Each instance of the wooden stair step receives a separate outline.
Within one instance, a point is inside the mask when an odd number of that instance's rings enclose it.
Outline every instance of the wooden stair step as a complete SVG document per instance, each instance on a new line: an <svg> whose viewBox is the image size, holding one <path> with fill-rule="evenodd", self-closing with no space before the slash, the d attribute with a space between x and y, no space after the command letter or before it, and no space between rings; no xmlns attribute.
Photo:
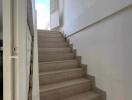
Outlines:
<svg viewBox="0 0 132 100"><path fill-rule="evenodd" d="M62 35L61 33L51 33L53 34L45 33L38 33L38 38L44 37L48 37L46 38L51 37L49 38L54 37L56 37L54 38L60 37L61 39Z"/></svg>
<svg viewBox="0 0 132 100"><path fill-rule="evenodd" d="M44 37L39 37L38 42L63 42L67 41L63 38L54 38L50 37L52 38L48 37L50 38Z"/></svg>
<svg viewBox="0 0 132 100"><path fill-rule="evenodd" d="M48 30L38 30L38 32L37 30L38 34L46 34L44 33L51 34L63 34L61 32Z"/></svg>
<svg viewBox="0 0 132 100"><path fill-rule="evenodd" d="M69 80L80 78L85 76L85 73L82 68L72 68L74 69L69 69L65 70L57 71L48 72L40 73L40 85L50 84L64 81Z"/></svg>
<svg viewBox="0 0 132 100"><path fill-rule="evenodd" d="M76 56L72 53L63 53L65 54L61 53L58 53L54 54L49 54L51 55L47 54L39 55L39 61L41 62L45 61L43 62L56 61L69 60L76 58L74 57Z"/></svg>
<svg viewBox="0 0 132 100"><path fill-rule="evenodd" d="M69 81L66 81L54 84L46 85L40 87L40 99L43 100L60 100L67 97L79 94L80 93L89 91L91 88L91 83L88 79L82 78L78 79Z"/></svg>
<svg viewBox="0 0 132 100"><path fill-rule="evenodd" d="M42 48L61 48L68 47L68 44L64 42L64 43L59 42L55 42L45 43L41 42L43 43L39 43L39 47Z"/></svg>
<svg viewBox="0 0 132 100"><path fill-rule="evenodd" d="M79 67L79 64L77 60L76 59L74 60L68 60L60 61L46 62L40 62L39 64L39 68L40 72L53 71L67 69L71 68L75 68Z"/></svg>
<svg viewBox="0 0 132 100"><path fill-rule="evenodd" d="M101 99L100 95L95 92L91 91L87 92L76 95L63 99L61 100L101 100Z"/></svg>
<svg viewBox="0 0 132 100"><path fill-rule="evenodd" d="M51 43L56 44L60 43L65 44L66 42L65 41L57 40L39 40L38 42L39 44L43 43L46 44Z"/></svg>
<svg viewBox="0 0 132 100"><path fill-rule="evenodd" d="M67 47L65 48L39 48L39 52L40 56L41 54L54 53L68 53L72 52L71 48Z"/></svg>

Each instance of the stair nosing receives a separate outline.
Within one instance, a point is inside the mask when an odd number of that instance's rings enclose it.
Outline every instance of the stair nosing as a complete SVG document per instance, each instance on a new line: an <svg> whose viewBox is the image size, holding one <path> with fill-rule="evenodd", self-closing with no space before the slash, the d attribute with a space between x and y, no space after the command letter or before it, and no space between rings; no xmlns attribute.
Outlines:
<svg viewBox="0 0 132 100"><path fill-rule="evenodd" d="M41 62L53 62L53 61L39 61L40 64ZM54 61L64 61L64 60L54 60ZM71 60L76 58L72 58ZM69 59L70 60L70 59Z"/></svg>
<svg viewBox="0 0 132 100"><path fill-rule="evenodd" d="M68 47L64 47L66 48L40 48L38 49L38 53L44 53L42 52L47 53L68 53L72 52L72 49Z"/></svg>
<svg viewBox="0 0 132 100"><path fill-rule="evenodd" d="M45 45L47 43L61 43L59 42L63 43L67 43L64 41L44 41ZM38 42L43 42L41 40Z"/></svg>
<svg viewBox="0 0 132 100"><path fill-rule="evenodd" d="M76 55L72 52L67 52L63 54L64 55L68 55L68 54L72 55ZM59 52L58 52L54 54L45 54L46 56L49 55L49 56L54 55L58 55ZM61 56L62 56L62 54L60 52ZM59 56L60 56L60 55L59 54Z"/></svg>
<svg viewBox="0 0 132 100"><path fill-rule="evenodd" d="M38 49L48 48L51 49L56 49L56 48L61 49L64 48L62 49L71 48L69 47L58 47L60 48L56 47L39 47Z"/></svg>
<svg viewBox="0 0 132 100"><path fill-rule="evenodd" d="M47 47L43 48L45 47L41 47L38 49L72 49L69 47L65 47L59 48L55 47L51 48Z"/></svg>
<svg viewBox="0 0 132 100"><path fill-rule="evenodd" d="M95 97L99 97L100 95L94 91L87 91L89 92L85 92L75 95L65 98L61 99L64 100L71 100L71 98L75 100L76 98L74 97L80 96L86 94L90 94L87 96L91 96L88 98L90 100ZM91 95L91 93L92 93L92 94Z"/></svg>
<svg viewBox="0 0 132 100"><path fill-rule="evenodd" d="M59 61L55 61L43 62L39 62L42 63L46 63L44 64L53 63L60 63L72 61L70 62L75 61L77 61L77 59L72 59L70 60L65 60Z"/></svg>
<svg viewBox="0 0 132 100"><path fill-rule="evenodd" d="M56 32L52 31L54 32L49 31L45 31L41 32L38 31L38 35L42 34L40 35L47 34L58 34L62 35L61 32Z"/></svg>
<svg viewBox="0 0 132 100"><path fill-rule="evenodd" d="M62 43L63 42L59 43L61 42L56 43L58 42L50 42L46 43L47 42L43 43L44 45L47 44L59 44L68 45L66 42ZM48 47L44 47L42 48L46 48ZM41 43L38 44L41 45ZM57 48L56 46L55 48ZM63 47L62 46L62 48L63 48Z"/></svg>
<svg viewBox="0 0 132 100"><path fill-rule="evenodd" d="M80 66L80 68L72 68L60 70L55 71L57 70L53 71L41 72L40 75L40 77L44 75L53 74L55 74L65 72L78 71L78 70L82 71L80 70L84 71L83 70Z"/></svg>
<svg viewBox="0 0 132 100"><path fill-rule="evenodd" d="M60 82L52 84L41 86L43 88L40 89L40 93L53 90L65 87L70 86L77 84L84 83L85 82L89 82L91 81L86 78L77 78L79 79L70 80L71 81L67 80L69 81ZM58 85L58 87L54 86L57 85ZM76 81L78 80L78 82ZM75 81L77 82L74 82ZM73 82L73 83L72 84L72 82ZM62 86L62 84L63 84L63 85Z"/></svg>

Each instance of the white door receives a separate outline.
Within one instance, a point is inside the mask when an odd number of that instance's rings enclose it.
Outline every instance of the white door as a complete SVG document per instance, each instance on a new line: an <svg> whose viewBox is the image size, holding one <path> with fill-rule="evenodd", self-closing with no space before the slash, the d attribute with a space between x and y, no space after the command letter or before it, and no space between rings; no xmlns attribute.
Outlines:
<svg viewBox="0 0 132 100"><path fill-rule="evenodd" d="M4 100L27 100L28 95L26 85L27 87L26 81L27 83L26 76L26 64L27 60L26 51L26 46L27 40L26 42L27 36L27 0L3 0L3 70L4 76L3 74L4 84Z"/></svg>

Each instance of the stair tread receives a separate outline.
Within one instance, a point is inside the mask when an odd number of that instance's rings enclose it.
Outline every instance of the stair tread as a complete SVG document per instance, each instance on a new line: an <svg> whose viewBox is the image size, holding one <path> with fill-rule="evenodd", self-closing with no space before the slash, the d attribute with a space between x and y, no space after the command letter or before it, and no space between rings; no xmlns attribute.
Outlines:
<svg viewBox="0 0 132 100"><path fill-rule="evenodd" d="M58 53L51 54L53 53L49 54L50 53L44 55L47 56L57 56L55 55L59 56L70 55L74 55L74 53L72 52L68 52L61 54L63 53L56 52Z"/></svg>
<svg viewBox="0 0 132 100"><path fill-rule="evenodd" d="M39 61L41 62L45 61L43 62L56 61L68 60L75 59L75 54L73 53L49 53L51 54L47 53L45 54L39 54Z"/></svg>
<svg viewBox="0 0 132 100"><path fill-rule="evenodd" d="M59 52L66 52L64 51L70 52L71 50L72 49L68 47L65 47L61 48L39 48L39 52L56 52L54 53Z"/></svg>
<svg viewBox="0 0 132 100"><path fill-rule="evenodd" d="M94 100L92 99L96 98L100 96L98 93L91 91L83 93L73 96L63 99L61 100Z"/></svg>
<svg viewBox="0 0 132 100"><path fill-rule="evenodd" d="M56 44L55 43L57 44L60 43L67 43L65 41L61 41L57 40L53 41L54 40L39 40L39 43L43 43L42 42L45 44L52 43Z"/></svg>
<svg viewBox="0 0 132 100"><path fill-rule="evenodd" d="M42 44L68 44L65 42L49 42L45 43L45 42ZM40 42L40 44L41 44L41 43Z"/></svg>
<svg viewBox="0 0 132 100"><path fill-rule="evenodd" d="M58 63L64 63L69 62L76 61L76 59L71 60L73 59L69 60L65 60L59 61L55 61L43 62L38 62L41 63L47 64Z"/></svg>
<svg viewBox="0 0 132 100"><path fill-rule="evenodd" d="M39 48L43 48L41 47L46 48L61 48L68 47L68 44L65 42L49 42L45 43L46 42L42 43L39 43Z"/></svg>
<svg viewBox="0 0 132 100"><path fill-rule="evenodd" d="M58 61L44 62L40 62L39 65L39 71L42 72L48 72L49 70L49 72L57 70L55 71L59 70L57 71L61 70L75 68L79 68L80 66L80 65L77 59L72 59L74 60L66 60Z"/></svg>
<svg viewBox="0 0 132 100"><path fill-rule="evenodd" d="M48 38L44 37L39 37L39 40L37 41L66 41L63 37L61 38L57 37L59 38L51 37L46 37Z"/></svg>
<svg viewBox="0 0 132 100"><path fill-rule="evenodd" d="M85 82L87 82L91 81L85 78L78 78L80 79L76 79L62 82L52 84L46 85L40 87L40 92L44 92L52 90L61 88L74 85L77 84Z"/></svg>
<svg viewBox="0 0 132 100"><path fill-rule="evenodd" d="M46 34L53 35L51 34L55 35L56 34L63 35L59 32L38 32L38 35L44 35Z"/></svg>
<svg viewBox="0 0 132 100"><path fill-rule="evenodd" d="M54 37L57 38L55 37L59 38L58 37L62 38L63 37L61 33L55 33L51 34L47 33L39 33L38 36L38 38L43 38L41 37L45 38L50 37Z"/></svg>
<svg viewBox="0 0 132 100"><path fill-rule="evenodd" d="M55 71L46 72L40 73L40 77L41 76L49 74L52 74L65 72L73 71L82 70L81 66L80 68L74 68L61 70Z"/></svg>
<svg viewBox="0 0 132 100"><path fill-rule="evenodd" d="M66 47L58 48L57 47L51 48L45 47L47 48L39 48L39 50L56 50L60 49L58 50L63 49L70 49L70 47Z"/></svg>
<svg viewBox="0 0 132 100"><path fill-rule="evenodd" d="M49 30L37 30L38 32L38 34L46 34L44 33L49 34L57 34L55 33L60 34L62 34L58 31L55 31L51 30L53 31Z"/></svg>

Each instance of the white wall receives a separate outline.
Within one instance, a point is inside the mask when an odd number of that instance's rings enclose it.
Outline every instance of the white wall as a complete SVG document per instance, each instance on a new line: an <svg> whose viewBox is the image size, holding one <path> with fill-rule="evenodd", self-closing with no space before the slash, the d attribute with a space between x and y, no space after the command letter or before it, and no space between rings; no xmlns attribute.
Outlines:
<svg viewBox="0 0 132 100"><path fill-rule="evenodd" d="M77 54L81 56L82 56L82 61L84 64L88 64L88 73L96 77L96 86L101 89L107 92L107 100L132 100L132 49L132 6L130 6L130 7L98 23L84 30L70 37L69 38L71 42L77 50Z"/></svg>
<svg viewBox="0 0 132 100"><path fill-rule="evenodd" d="M59 17L60 27L63 27L64 21L63 23L64 19L64 0L59 0Z"/></svg>
<svg viewBox="0 0 132 100"><path fill-rule="evenodd" d="M53 12L50 17L50 27L51 29L55 28L59 26L59 11L58 10L54 12Z"/></svg>
<svg viewBox="0 0 132 100"><path fill-rule="evenodd" d="M58 27L59 25L59 8L58 10L59 1L57 0L50 0L50 28L53 29Z"/></svg>
<svg viewBox="0 0 132 100"><path fill-rule="evenodd" d="M66 34L67 35L71 35L71 34L76 32L85 27L97 22L98 21L112 14L129 5L132 4L132 0L76 0L78 1L74 0L64 0L64 30Z"/></svg>
<svg viewBox="0 0 132 100"><path fill-rule="evenodd" d="M34 23L33 21L34 25L34 46L33 50L34 48L33 53L33 88L32 92L33 96L32 94L32 100L40 100L40 96L39 83L39 72L38 57L38 40L37 25L37 17L36 13L37 15L35 8L35 0L31 0L33 1L33 19Z"/></svg>
<svg viewBox="0 0 132 100"><path fill-rule="evenodd" d="M39 72L38 59L38 36L37 32L35 32L34 37L34 45L33 58L33 89L32 94L33 92L32 99L33 100L40 100L40 96L39 83Z"/></svg>

